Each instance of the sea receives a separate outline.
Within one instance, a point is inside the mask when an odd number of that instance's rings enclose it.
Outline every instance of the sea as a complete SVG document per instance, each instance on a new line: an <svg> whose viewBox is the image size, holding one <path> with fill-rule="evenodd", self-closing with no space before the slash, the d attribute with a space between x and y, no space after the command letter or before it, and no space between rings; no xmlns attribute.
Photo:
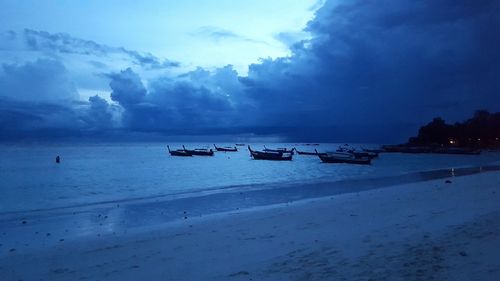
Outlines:
<svg viewBox="0 0 500 281"><path fill-rule="evenodd" d="M93 144L44 143L40 144L0 144L0 214L46 210L138 200L165 198L169 200L191 198L219 194L244 192L248 194L257 190L266 190L261 196L285 194L290 186L296 187L291 197L282 200L300 199L301 195L312 191L316 184L329 184L320 192L330 192L338 186L337 192L348 192L351 187L356 188L354 183L381 183L376 179L392 179L426 171L446 170L491 165L500 162L500 152L484 152L480 155L456 155L381 153L379 157L373 160L372 165L323 164L317 156L294 155L293 161L269 161L252 159L246 146L238 146L239 152L216 152L214 156L172 157L167 152L167 144L173 149L181 148L183 144L188 148L214 148L211 143L106 143ZM309 145L293 143L250 143L253 150L262 150L265 144L268 148L295 147L301 151L334 151L340 144L334 143L322 143L318 145ZM353 144L354 147L374 148L379 146L372 144ZM216 203L230 205L231 196L222 197L225 201ZM218 146L234 146L234 143L217 143ZM56 156L60 156L61 162L55 163Z"/></svg>

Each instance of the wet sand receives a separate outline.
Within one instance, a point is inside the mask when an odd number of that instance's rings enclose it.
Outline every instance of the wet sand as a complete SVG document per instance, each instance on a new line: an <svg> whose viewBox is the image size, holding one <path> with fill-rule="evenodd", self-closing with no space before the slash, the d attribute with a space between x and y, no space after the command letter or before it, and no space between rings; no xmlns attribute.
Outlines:
<svg viewBox="0 0 500 281"><path fill-rule="evenodd" d="M113 222L108 222L112 215L98 210L79 209L73 227L67 224L57 229L57 218L50 220L44 215L33 214L25 221L3 220L1 224L0 271L3 280L422 280L498 280L500 269L500 172L488 172L479 174L448 178L450 184L440 179L297 201L207 215L179 214L179 220L165 222L157 221L134 227L113 226L124 213L116 211ZM46 231L44 225L55 227L53 232ZM140 216L148 217L147 210L142 210ZM101 228L84 226L98 224ZM9 224L18 224L13 229Z"/></svg>

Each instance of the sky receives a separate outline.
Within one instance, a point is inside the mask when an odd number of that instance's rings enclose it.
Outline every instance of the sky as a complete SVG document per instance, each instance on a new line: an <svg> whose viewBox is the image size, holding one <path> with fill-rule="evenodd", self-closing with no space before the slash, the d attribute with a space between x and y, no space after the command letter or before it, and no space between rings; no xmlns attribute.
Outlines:
<svg viewBox="0 0 500 281"><path fill-rule="evenodd" d="M417 133L419 127L438 115L452 122L465 120L477 109L499 111L500 43L499 1L447 0L387 0L375 1L353 0L338 1L328 0L231 1L226 0L146 1L7 1L0 2L0 140L92 138L110 140L169 138L183 136L188 139L196 136L225 139L267 137L281 141L400 142Z"/></svg>

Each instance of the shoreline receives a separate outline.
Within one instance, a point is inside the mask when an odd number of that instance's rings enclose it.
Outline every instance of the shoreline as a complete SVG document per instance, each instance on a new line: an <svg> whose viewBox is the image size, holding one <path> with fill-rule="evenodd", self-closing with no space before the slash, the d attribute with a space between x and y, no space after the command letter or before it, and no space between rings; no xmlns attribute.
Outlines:
<svg viewBox="0 0 500 281"><path fill-rule="evenodd" d="M207 196L223 193L237 193L299 187L324 185L349 186L354 189L339 192L329 193L314 197L309 197L298 199L301 200L334 195L365 190L389 187L395 185L425 181L435 179L440 179L450 177L463 176L491 171L500 171L500 163L494 162L489 164L480 166L468 166L416 171L398 175L375 177L359 178L361 179L353 178L331 181L332 180L321 179L312 182L304 180L289 182L278 182L247 184L217 187L202 189L198 189L176 192L168 194L162 194L140 197L118 199L54 207L42 209L15 210L0 212L0 223L3 217L13 216L15 219L17 215L24 216L28 216L33 213L49 213L67 210L73 212L80 209L83 210L103 207L116 204L122 204L158 201L170 201L174 200Z"/></svg>
<svg viewBox="0 0 500 281"><path fill-rule="evenodd" d="M337 195L201 216L186 215L186 219L161 223L153 222L147 226L124 229L115 232L95 233L71 237L63 232L46 236L42 233L38 239L46 242L31 240L22 241L21 235L14 251L4 242L0 249L0 273L9 280L76 280L80 279L123 280L267 280L354 280L371 278L375 280L427 280L431 278L441 280L493 280L499 274L500 254L495 251L500 245L500 172L488 172L451 178L452 183L447 183L442 179L412 183ZM104 226L112 229L112 223Z"/></svg>

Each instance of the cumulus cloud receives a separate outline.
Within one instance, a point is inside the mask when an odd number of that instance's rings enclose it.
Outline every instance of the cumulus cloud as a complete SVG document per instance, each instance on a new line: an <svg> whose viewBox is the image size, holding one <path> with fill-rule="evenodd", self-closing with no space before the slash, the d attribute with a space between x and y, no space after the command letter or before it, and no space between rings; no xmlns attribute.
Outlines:
<svg viewBox="0 0 500 281"><path fill-rule="evenodd" d="M97 132L102 133L111 128L117 128L118 123L116 117L118 109L114 106L108 104L107 101L97 96L90 97L88 102L80 101L75 87L63 64L59 61L51 59L40 59L22 64L3 64L0 73L0 139L5 140L20 138L68 137L85 135L89 132Z"/></svg>
<svg viewBox="0 0 500 281"><path fill-rule="evenodd" d="M309 23L307 30L312 34L313 39L294 46L292 57L265 61L251 66L248 77L242 78L247 95L251 96L262 110L257 114L261 119L273 124L300 128L318 126L318 136L326 128L344 138L354 140L377 139L377 135L390 139L402 139L414 133L417 127L437 114L457 120L469 116L474 109L480 108L499 109L500 97L496 93L500 82L493 77L499 73L500 60L498 55L499 37L493 26L500 27L500 21L497 16L500 4L496 1L402 1L387 0L383 1L351 1L345 2L329 1L318 11L315 19ZM268 104L273 104L272 109L265 109ZM441 110L436 111L437 104Z"/></svg>
<svg viewBox="0 0 500 281"><path fill-rule="evenodd" d="M301 32L281 32L275 35L274 38L290 48L294 46L293 45L297 44L301 44L304 40L308 40L310 39L310 35L309 33L304 31L299 31Z"/></svg>
<svg viewBox="0 0 500 281"><path fill-rule="evenodd" d="M2 132L0 139L9 139L23 137L42 137L47 134L60 136L71 135L78 133L80 121L74 109L67 104L40 102L22 101L0 96L0 131Z"/></svg>
<svg viewBox="0 0 500 281"><path fill-rule="evenodd" d="M145 88L138 74L129 69L108 76L111 78L110 86L112 90L111 97L124 108L123 117L123 126L132 130L171 132L187 131L215 127L223 127L228 125L234 112L234 106L231 102L231 95L237 86L237 73L229 66L211 73L200 68L175 79L163 77L150 81L149 90Z"/></svg>
<svg viewBox="0 0 500 281"><path fill-rule="evenodd" d="M121 104L123 107L128 108L141 102L146 94L146 90L138 74L137 74L130 68L129 68L119 73L115 73L108 75L111 79L110 86L113 91L111 94L111 99Z"/></svg>
<svg viewBox="0 0 500 281"><path fill-rule="evenodd" d="M78 99L78 95L76 88L65 67L62 63L56 60L48 59L40 59L24 64L2 64L0 71L0 96L9 97L17 100L28 101L36 101L64 102Z"/></svg>
<svg viewBox="0 0 500 281"><path fill-rule="evenodd" d="M456 121L466 118L476 109L500 110L499 80L500 66L500 37L497 33L500 22L500 5L499 1L445 0L388 0L374 1L352 0L348 1L327 1L305 29L311 38L291 45L291 56L274 59L264 59L250 66L248 76L240 78L231 65L210 70L199 68L176 77L157 77L146 80L131 68L104 76L110 80L111 96L116 105L97 97L77 106L46 105L50 95L71 99L74 93L61 65L56 62L43 60L23 65L4 65L0 74L0 96L10 99L2 109L2 127L49 127L58 124L62 128L72 127L57 120L70 120L79 131L103 131L119 128L129 131L157 132L167 134L236 134L279 135L294 141L401 141L414 134L418 127L437 115ZM82 52L96 55L124 51L59 34L46 34L28 32L33 40L28 44L36 49L54 49L60 52ZM205 28L202 32L219 40L237 39L239 35L223 30ZM35 88L42 90L37 94L45 104L39 108L31 108L27 101ZM140 59L129 53L135 62L153 66L158 59L138 54ZM292 34L277 35L284 42L293 42ZM42 68L56 74L53 81L43 75ZM37 86L25 85L20 81L33 81L29 77L38 77L32 83ZM121 123L116 121L119 113Z"/></svg>
<svg viewBox="0 0 500 281"><path fill-rule="evenodd" d="M97 131L111 129L117 124L114 122L113 113L117 111L117 109L109 105L108 101L96 95L88 98L88 109L86 110L86 114L82 116L82 118L86 125L87 129Z"/></svg>
<svg viewBox="0 0 500 281"><path fill-rule="evenodd" d="M0 140L10 140L26 138L31 139L59 138L95 136L109 137L115 131L119 128L119 124L115 117L119 110L116 106L109 105L107 101L97 96L89 97L89 102L53 103L44 101L40 102L24 101L14 99L6 97L0 97Z"/></svg>

